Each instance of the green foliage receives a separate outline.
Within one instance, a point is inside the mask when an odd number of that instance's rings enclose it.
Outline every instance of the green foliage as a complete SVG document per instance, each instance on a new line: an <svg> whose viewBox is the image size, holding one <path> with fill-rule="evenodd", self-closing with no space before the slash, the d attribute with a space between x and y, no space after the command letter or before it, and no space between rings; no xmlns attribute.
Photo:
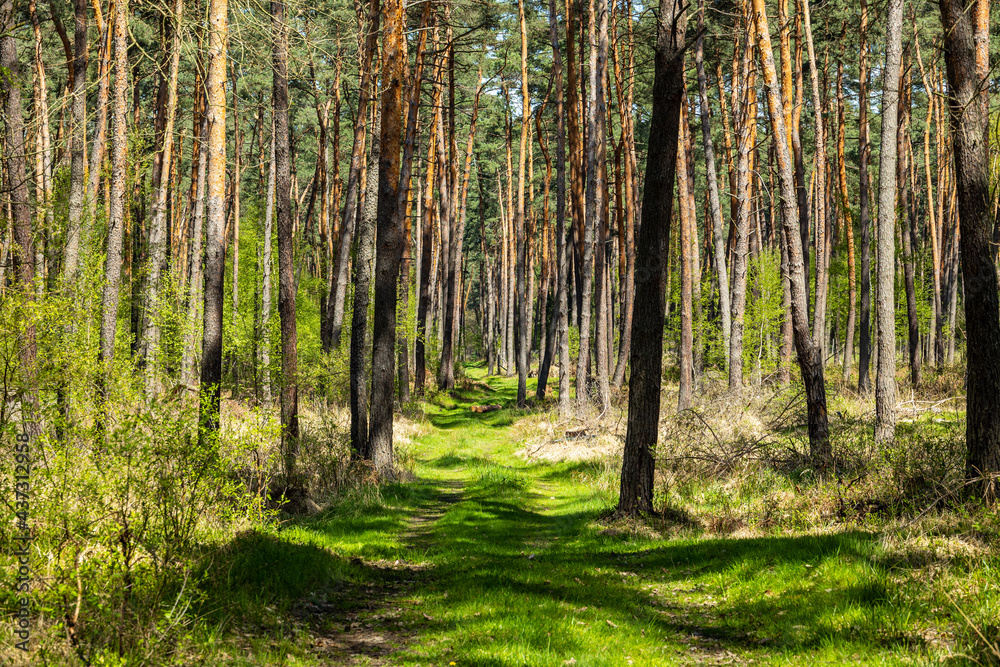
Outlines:
<svg viewBox="0 0 1000 667"><path fill-rule="evenodd" d="M748 270L748 289L744 327L743 365L759 382L761 377L771 373L778 367L781 341L781 326L785 316L783 301L783 287L780 269L780 251L775 248L762 251L750 259Z"/></svg>

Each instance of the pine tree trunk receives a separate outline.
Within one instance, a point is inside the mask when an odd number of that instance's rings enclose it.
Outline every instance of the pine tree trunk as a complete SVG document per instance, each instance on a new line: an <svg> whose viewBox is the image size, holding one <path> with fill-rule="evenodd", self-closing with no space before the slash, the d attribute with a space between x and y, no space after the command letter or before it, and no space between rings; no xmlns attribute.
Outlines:
<svg viewBox="0 0 1000 667"><path fill-rule="evenodd" d="M440 226L440 243L439 247L440 293L436 310L439 324L439 337L441 354L437 380L439 389L452 389L454 385L454 361L451 335L453 322L449 316L449 300L453 292L452 287L454 279L451 238L454 227L451 180L451 172L448 154L448 129L446 125L444 108L439 105L436 110L437 138L436 145L438 169L438 196L437 201ZM441 63L439 85L443 88L447 55L443 55Z"/></svg>
<svg viewBox="0 0 1000 667"><path fill-rule="evenodd" d="M787 130L784 126L782 91L775 69L771 41L764 0L753 0L753 9L756 39L761 59L773 139L775 143L781 199L781 216L788 256L794 336L800 369L805 387L811 456L816 465L825 465L831 457L822 357L820 349L810 334L807 308L808 296L801 241L798 232L794 177L792 160L787 143Z"/></svg>
<svg viewBox="0 0 1000 667"><path fill-rule="evenodd" d="M291 207L291 170L288 78L288 29L286 17L286 6L282 0L271 0L273 50L272 54L273 82L272 100L274 117L275 185L278 267L278 305L281 339L281 366L280 403L282 438L286 484L296 487L299 483L296 467L299 436L298 409L296 305L296 283L293 263L294 225Z"/></svg>
<svg viewBox="0 0 1000 667"><path fill-rule="evenodd" d="M695 44L695 55L699 94L700 114L712 227L713 245L713 257L719 288L722 339L726 365L730 364L731 309L728 272L726 264L725 239L723 235L723 225L714 153L714 146L711 133L710 106L703 54L703 37L705 6L705 0L699 0L698 11L698 38Z"/></svg>
<svg viewBox="0 0 1000 667"><path fill-rule="evenodd" d="M846 123L843 88L843 65L841 57L837 65L837 111L838 129L837 160L839 180L841 218L846 235L847 245L848 289L848 310L845 334L845 341L843 365L843 381L849 381L853 359L854 332L856 323L856 271L853 221L848 191L845 154L846 136ZM846 41L846 23L841 34L841 39Z"/></svg>
<svg viewBox="0 0 1000 667"><path fill-rule="evenodd" d="M517 404L520 409L527 406L527 380L531 334L527 325L528 313L526 278L526 247L525 228L526 224L525 181L525 166L531 109L528 76L527 56L528 50L524 0L518 0L518 11L520 34L522 115L518 167L517 211L512 217L515 226L516 248L515 273L516 287L517 317L516 363L518 376L517 391Z"/></svg>
<svg viewBox="0 0 1000 667"><path fill-rule="evenodd" d="M199 141L197 147L197 160L195 184L194 207L192 218L191 248L189 259L189 276L187 298L186 333L182 361L182 383L194 391L197 371L196 351L198 346L199 320L199 307L202 303L203 286L202 259L203 226L204 218L204 195L208 156L207 151L207 142ZM201 135L207 127L207 115L201 114Z"/></svg>
<svg viewBox="0 0 1000 667"><path fill-rule="evenodd" d="M263 393L265 406L272 402L271 371L270 373L272 286L272 246L276 177L276 147L275 120L272 112L271 135L264 224L263 234L262 279L262 298L260 331L262 340L261 351L261 361L263 373Z"/></svg>
<svg viewBox="0 0 1000 667"><path fill-rule="evenodd" d="M359 191L361 187L362 171L365 155L365 126L368 115L368 98L371 87L372 63L378 40L379 0L370 0L366 36L360 67L359 97L355 123L352 149L341 226L340 242L332 271L327 303L326 328L321 334L324 352L339 347L342 335L346 296L349 285L348 279L351 253L356 225L359 215Z"/></svg>
<svg viewBox="0 0 1000 667"><path fill-rule="evenodd" d="M624 219L618 222L625 225L624 236L625 269L624 284L621 291L622 297L622 310L619 353L612 381L613 386L617 389L623 384L628 360L630 355L631 333L634 315L635 271L635 238L637 213L639 208L637 188L634 123L632 111L634 99L635 65L634 56L634 37L631 0L625 2L626 26L626 45L628 49L627 71L627 91L624 102L620 107L622 122L621 141L623 145L624 158Z"/></svg>
<svg viewBox="0 0 1000 667"><path fill-rule="evenodd" d="M88 0L74 0L75 22L74 38L75 54L73 65L73 86L71 103L72 107L70 133L72 145L71 150L71 166L67 232L63 275L67 286L74 284L78 275L81 239L87 236L83 233L86 166L86 100L88 53Z"/></svg>
<svg viewBox="0 0 1000 667"><path fill-rule="evenodd" d="M108 99L110 85L111 57L113 38L113 27L110 20L104 26L99 57L97 98L96 103L95 134L92 140L87 189L85 198L88 208L87 219L93 221L96 216L99 185L104 159L107 129ZM85 244L87 239L81 238L81 245Z"/></svg>
<svg viewBox="0 0 1000 667"><path fill-rule="evenodd" d="M426 349L428 316L431 304L431 290L434 210L433 187L436 171L436 159L437 123L432 122L429 135L429 140L422 212L421 270L418 279L418 296L415 346L415 369L414 390L418 395L422 395L426 377ZM440 102L440 87L434 85L432 99L432 108L436 109Z"/></svg>
<svg viewBox="0 0 1000 667"><path fill-rule="evenodd" d="M915 267L913 256L916 245L916 231L915 208L913 202L914 194L910 187L910 178L912 174L911 149L909 138L911 109L911 95L912 83L907 69L900 84L900 121L897 136L897 183L901 189L900 206L903 217L899 231L902 241L904 269L904 282L907 306L909 367L912 388L916 389L920 383L919 338L919 323L915 285Z"/></svg>
<svg viewBox="0 0 1000 667"><path fill-rule="evenodd" d="M17 42L13 32L17 18L12 0L0 0L0 67L5 72L0 78L0 89L3 95L5 130L2 158L10 199L10 218L13 229L12 235L14 243L10 253L13 274L25 301L30 302L34 299L35 259L26 171L26 152L18 69ZM37 371L36 327L30 319L19 331L19 353L21 384L21 417L24 431L32 438L41 435Z"/></svg>
<svg viewBox="0 0 1000 667"><path fill-rule="evenodd" d="M226 103L225 94L228 33L227 14L227 0L210 0L208 16L210 59L207 82L207 111L208 121L206 191L206 237L205 276L199 426L199 438L205 442L218 437L220 422L225 255L225 188L226 166ZM295 377L293 368L291 375L285 378Z"/></svg>
<svg viewBox="0 0 1000 667"><path fill-rule="evenodd" d="M896 178L897 156L896 134L899 126L898 111L902 52L902 0L891 0L888 8L886 56L883 80L882 113L882 132L879 171L879 207L876 249L877 273L876 288L877 363L876 378L876 411L875 438L877 443L885 445L894 441L896 420L895 411L896 391L895 376L896 362L894 281L895 277L895 227L897 188Z"/></svg>
<svg viewBox="0 0 1000 667"><path fill-rule="evenodd" d="M809 59L812 88L812 99L815 122L816 160L815 178L817 195L814 200L816 217L815 250L816 259L815 288L815 301L813 315L813 337L819 346L822 357L824 347L827 291L829 276L829 259L827 251L825 194L826 190L826 161L825 132L823 120L823 105L820 91L819 74L820 66L816 58L812 34L809 0L798 0L801 4L806 46ZM820 361L825 365L825 358Z"/></svg>
<svg viewBox="0 0 1000 667"><path fill-rule="evenodd" d="M127 38L128 0L116 0L114 30L114 74L112 120L113 126L111 154L112 165L110 203L110 215L108 224L105 269L105 280L102 298L100 360L103 364L102 373L109 374L113 358L122 267L122 244L125 215L127 153L126 102L128 69Z"/></svg>
<svg viewBox="0 0 1000 667"><path fill-rule="evenodd" d="M870 151L868 136L868 87L869 83L867 29L868 22L867 1L861 0L860 52L859 61L859 117L858 124L859 146L859 213L860 247L860 313L858 391L863 394L872 390L869 369L872 351L871 346L871 228L869 208L869 174L868 170Z"/></svg>
<svg viewBox="0 0 1000 667"><path fill-rule="evenodd" d="M687 101L685 92L682 97L679 126L677 165L677 179L679 207L679 257L681 283L679 371L678 412L691 408L693 376L693 296L692 257L694 241L691 236L696 227L691 220L694 215L690 204L687 153Z"/></svg>
<svg viewBox="0 0 1000 667"><path fill-rule="evenodd" d="M409 264L413 250L412 237L421 233L420 227L412 231L410 220L410 186L413 163L417 140L419 103L423 76L424 51L426 46L431 3L424 5L421 17L421 29L416 48L414 71L409 83L409 94L407 100L407 111L406 132L402 158L399 190L398 213L405 213L403 222L406 263L403 268L399 286L399 297L401 309L400 321L408 316L409 300ZM401 336L398 363L399 386L401 401L405 403L410 401L408 340L405 336ZM418 261L417 277L418 289L422 267ZM419 201L419 192L414 197Z"/></svg>
<svg viewBox="0 0 1000 667"><path fill-rule="evenodd" d="M384 9L386 24L383 36L381 122L376 247L373 331L371 419L369 427L368 457L381 479L392 479L395 474L393 470L393 397L396 309L395 290L403 246L402 229L397 211L400 167L401 113L401 94L404 58L403 45L405 29L403 0L387 0Z"/></svg>
<svg viewBox="0 0 1000 667"><path fill-rule="evenodd" d="M753 44L746 43L739 79L740 110L734 107L736 139L736 216L733 227L735 234L732 263L731 332L729 339L729 391L738 391L743 385L743 360L744 326L748 265L750 220L752 213L750 174L750 162L753 145L751 126L756 122L757 109L755 91L756 71L752 66L753 56Z"/></svg>
<svg viewBox="0 0 1000 667"><path fill-rule="evenodd" d="M680 107L683 90L683 55L686 21L683 5L677 0L662 0L658 17L658 32L654 63L653 102L637 259L635 309L630 357L631 372L628 417L618 509L618 514L633 515L652 511L655 448L658 438L662 368L663 325L665 312L665 289L676 165Z"/></svg>
<svg viewBox="0 0 1000 667"><path fill-rule="evenodd" d="M371 391L368 378L371 341L368 316L374 267L378 183L381 142L374 139L381 134L381 114L379 105L375 105L374 120L371 131L372 140L366 170L366 180L364 188L364 205L361 211L354 265L354 295L351 331L350 378L351 444L353 460L371 460L370 449L368 444Z"/></svg>
<svg viewBox="0 0 1000 667"><path fill-rule="evenodd" d="M553 54L552 77L556 98L556 217L555 225L556 243L556 301L552 328L557 339L560 371L559 380L559 414L565 416L570 412L570 361L568 336L569 306L567 289L568 277L568 255L566 227L566 188L565 184L566 162L566 113L563 94L563 66L559 42L556 8L556 0L549 0L549 33ZM546 385L540 374L537 389L539 399L543 398Z"/></svg>
<svg viewBox="0 0 1000 667"><path fill-rule="evenodd" d="M159 382L157 364L160 342L159 313L162 276L167 270L167 204L169 195L171 164L173 153L173 136L177 104L177 89L180 58L183 0L174 0L171 32L172 38L169 69L166 82L165 119L160 150L154 162L153 184L154 196L148 244L147 283L144 308L144 330L142 344L146 369L146 389L149 394L156 393Z"/></svg>
<svg viewBox="0 0 1000 667"><path fill-rule="evenodd" d="M602 411L606 413L610 408L609 368L611 351L609 342L611 313L609 305L607 247L606 239L608 223L607 178L607 106L606 83L608 76L607 58L608 48L608 11L607 0L596 0L596 7L591 6L591 21L596 23L596 31L592 32L590 86L590 112L591 124L588 131L588 142L590 159L593 163L594 178L587 181L593 186L588 188L588 205L591 201L589 191L594 190L593 205L595 215L587 218L593 220L594 230L598 236L598 243L594 250L596 255L594 300L597 312L597 320L594 328L597 399Z"/></svg>
<svg viewBox="0 0 1000 667"><path fill-rule="evenodd" d="M997 497L996 481L982 479L1000 471L1000 422L996 417L1000 409L1000 307L998 303L996 268L990 250L992 226L989 203L989 60L989 3L985 0L941 0L941 8L949 89L949 109L954 149L959 218L961 227L961 253L964 284L967 335L967 445L966 474L968 479L976 481L975 492L991 500Z"/></svg>

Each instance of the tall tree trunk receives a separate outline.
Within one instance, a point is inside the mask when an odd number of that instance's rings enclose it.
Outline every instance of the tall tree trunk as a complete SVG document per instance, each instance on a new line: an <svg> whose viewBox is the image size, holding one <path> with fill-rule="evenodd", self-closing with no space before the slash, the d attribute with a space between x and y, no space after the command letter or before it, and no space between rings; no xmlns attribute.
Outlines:
<svg viewBox="0 0 1000 667"><path fill-rule="evenodd" d="M699 94L700 113L712 227L713 245L713 258L719 286L721 322L724 355L727 367L730 362L731 311L728 270L726 264L725 239L723 235L723 225L714 154L714 146L711 133L710 106L703 53L705 0L699 0L698 9L698 36L695 46L695 55Z"/></svg>
<svg viewBox="0 0 1000 667"><path fill-rule="evenodd" d="M681 282L679 372L678 411L690 409L692 400L692 386L694 379L693 356L693 266L692 255L695 242L691 235L697 226L691 222L694 215L690 201L687 156L687 97L685 92L682 97L679 126L677 169L678 196L680 213L679 218L679 253Z"/></svg>
<svg viewBox="0 0 1000 667"><path fill-rule="evenodd" d="M915 288L915 265L913 255L916 242L914 195L909 180L913 173L912 150L910 142L911 93L910 68L904 72L900 85L900 121L897 136L897 182L903 191L900 198L902 217L900 231L904 264L904 282L907 305L909 367L912 388L917 388L920 382L919 335L919 321Z"/></svg>
<svg viewBox="0 0 1000 667"><path fill-rule="evenodd" d="M189 276L187 296L187 308L185 340L182 361L182 383L193 390L197 368L196 353L198 339L199 307L202 303L203 278L202 269L202 246L204 211L204 196L207 165L207 142L201 141L197 145L196 166L195 200L192 218L191 246L189 260ZM206 135L207 117L202 113L201 134Z"/></svg>
<svg viewBox="0 0 1000 667"><path fill-rule="evenodd" d="M34 297L35 259L26 171L26 152L18 69L17 44L13 31L17 20L12 0L0 0L0 68L4 72L0 77L0 90L3 94L5 130L2 157L10 200L10 218L13 229L13 246L11 251L12 269L25 301L30 302ZM19 332L20 374L21 384L19 388L23 428L30 438L40 436L37 365L36 329L32 317L28 315Z"/></svg>
<svg viewBox="0 0 1000 667"><path fill-rule="evenodd" d="M527 322L528 309L526 279L526 235L525 168L528 136L530 132L530 120L531 110L527 62L528 50L524 0L519 0L518 9L521 49L521 86L522 110L518 168L517 210L513 216L516 238L516 262L515 267L517 315L518 320L516 348L516 361L518 377L517 392L517 404L520 409L527 406L527 380L531 335Z"/></svg>
<svg viewBox="0 0 1000 667"><path fill-rule="evenodd" d="M368 332L368 313L371 297L378 197L379 169L381 142L373 140L381 133L381 114L379 106L375 105L371 145L366 170L366 180L364 190L364 204L361 211L354 265L354 296L351 329L350 373L351 448L352 458L370 460L368 440L369 436L368 425L371 389L368 383L369 360L371 352L371 339Z"/></svg>
<svg viewBox="0 0 1000 667"><path fill-rule="evenodd" d="M281 338L282 374L280 390L280 411L286 484L298 485L296 466L299 438L297 380L296 285L293 262L294 232L291 205L291 166L287 67L288 63L288 28L286 22L286 6L283 0L271 0L273 50L272 55L273 78L272 99L274 123L275 185L278 264L278 304Z"/></svg>
<svg viewBox="0 0 1000 667"><path fill-rule="evenodd" d="M886 55L883 82L882 111L882 130L879 175L879 201L876 258L877 263L876 302L877 347L875 439L878 444L888 444L894 441L896 419L895 412L896 391L895 378L896 361L894 280L895 276L895 226L897 190L896 175L899 90L902 58L902 0L890 0L887 17Z"/></svg>
<svg viewBox="0 0 1000 667"><path fill-rule="evenodd" d="M92 140L87 189L85 198L88 206L87 219L93 221L96 216L98 192L104 159L107 128L108 100L110 81L112 44L115 37L111 19L105 24L102 31L101 47L99 53L98 80L98 87L96 104L95 133ZM81 239L81 244L85 243L87 239Z"/></svg>
<svg viewBox="0 0 1000 667"><path fill-rule="evenodd" d="M639 204L633 111L635 71L634 35L631 0L626 0L624 10L626 25L626 46L628 50L627 63L626 93L619 110L622 120L622 148L624 155L624 220L619 222L625 225L624 242L625 266L624 284L621 291L622 297L622 310L619 354L612 382L613 386L617 389L622 385L630 352L635 286L635 240L636 222ZM620 63L616 68L619 73L623 67Z"/></svg>
<svg viewBox="0 0 1000 667"><path fill-rule="evenodd" d="M169 71L167 75L166 116L159 153L154 160L153 190L154 194L152 217L150 228L146 289L144 311L143 355L146 366L146 390L151 394L157 390L159 380L156 359L159 353L160 339L159 313L162 276L167 271L167 206L170 183L171 163L173 152L173 136L177 103L177 90L180 56L183 0L174 0L171 34L172 38Z"/></svg>
<svg viewBox="0 0 1000 667"><path fill-rule="evenodd" d="M998 302L996 269L990 250L992 223L989 206L989 86L989 3L985 0L942 0L941 7L949 90L949 108L954 148L959 217L961 228L961 252L967 328L967 446L966 475L971 480L978 480L975 490L990 499L997 498L996 481L982 479L1000 471L1000 422L996 419L1000 406L1000 308Z"/></svg>
<svg viewBox="0 0 1000 667"><path fill-rule="evenodd" d="M438 175L440 180L438 199L440 210L440 223L441 242L440 247L441 297L439 302L438 315L441 328L441 354L438 376L438 385L440 389L454 389L454 349L453 344L454 322L452 316L455 300L455 281L453 236L457 233L455 222L453 153L450 149L452 130L450 113L446 117L445 108L439 107L436 120L438 124L437 145L439 170ZM449 46L442 60L441 78L442 86L445 78L445 63L452 64L451 50ZM449 101L452 93L453 87L449 85ZM450 39L446 36L446 42L450 43ZM449 103L448 110L453 106Z"/></svg>
<svg viewBox="0 0 1000 667"><path fill-rule="evenodd" d="M931 257L933 284L933 289L929 330L930 347L934 354L936 364L940 369L943 364L943 341L940 336L943 326L943 320L941 276L941 242L939 241L938 224L935 213L937 207L931 169L931 135L935 105L933 85L924 67L916 23L914 19L914 47L927 99L927 112L925 120L924 141L924 159L927 195L927 224L931 239ZM939 200L944 194L939 191Z"/></svg>
<svg viewBox="0 0 1000 667"><path fill-rule="evenodd" d="M43 41L40 24L37 14L35 0L29 0L28 4L29 16L33 27L34 47L33 106L37 124L35 157L36 193L36 201L35 212L37 220L37 226L43 241L35 246L36 257L35 268L43 278L47 277L47 265L45 253L48 238L51 237L53 224L53 182L52 143L50 135L47 79L43 56ZM43 283L38 283L39 290Z"/></svg>
<svg viewBox="0 0 1000 667"><path fill-rule="evenodd" d="M403 268L399 288L400 293L399 297L401 309L400 321L407 317L409 305L409 264L413 250L412 235L420 234L420 229L411 230L410 215L410 188L412 169L417 140L419 102L423 76L423 56L426 44L431 4L424 5L421 18L421 29L416 49L414 71L409 83L409 92L406 105L407 113L406 132L402 157L397 214L403 215L404 236L406 263ZM401 335L398 359L398 377L401 401L405 403L410 401L408 340ZM417 274L419 292L420 268ZM474 109L473 130L476 113ZM414 197L419 200L419 192ZM472 138L470 133L470 152Z"/></svg>
<svg viewBox="0 0 1000 667"><path fill-rule="evenodd" d="M570 168L569 178L571 222L571 247L573 252L572 265L574 274L572 278L574 304L573 302L574 324L580 329L582 269L582 248L585 207L584 186L586 175L583 161L584 151L580 113L580 69L583 57L581 52L578 63L576 53L576 32L575 0L566 0L566 33L567 97L566 102L567 122L568 156ZM577 401L585 400L585 393L581 394L579 388L580 379L577 378Z"/></svg>
<svg viewBox="0 0 1000 667"><path fill-rule="evenodd" d="M74 40L75 54L73 65L73 87L71 104L72 108L70 133L72 145L71 150L71 166L67 232L64 265L64 278L67 286L73 285L78 275L81 239L84 235L82 230L84 207L86 167L86 98L88 55L88 0L74 0L75 20Z"/></svg>
<svg viewBox="0 0 1000 667"><path fill-rule="evenodd" d="M115 79L113 88L112 135L110 214L108 225L105 267L105 280L102 298L100 359L103 374L109 373L113 359L122 264L122 243L125 215L127 152L126 104L128 68L127 39L128 0L115 0L114 28L114 63Z"/></svg>
<svg viewBox="0 0 1000 667"><path fill-rule="evenodd" d="M853 221L848 191L845 154L846 136L846 123L843 84L843 64L841 55L837 65L837 114L838 130L837 159L839 182L841 219L846 234L847 246L848 288L848 310L845 334L845 341L842 378L849 381L853 357L854 332L856 323L856 276L855 253ZM846 22L840 36L842 41L846 41Z"/></svg>
<svg viewBox="0 0 1000 667"><path fill-rule="evenodd" d="M355 227L359 211L359 196L365 152L365 125L368 114L368 97L371 89L372 61L377 47L379 12L379 0L369 0L369 6L366 37L361 58L358 108L356 113L351 161L349 165L341 227L340 242L332 272L327 302L326 331L320 333L325 352L339 347L342 333L351 252L353 246Z"/></svg>
<svg viewBox="0 0 1000 667"><path fill-rule="evenodd" d="M206 192L206 238L205 275L199 427L199 439L208 442L218 437L221 398L225 252L226 108L225 94L228 34L227 12L228 0L210 0L208 16L210 60L207 81L207 107L208 123Z"/></svg>
<svg viewBox="0 0 1000 667"><path fill-rule="evenodd" d="M805 387L811 456L817 465L825 465L831 456L822 356L819 346L810 334L808 320L806 278L804 271L801 239L798 233L795 185L792 160L787 143L787 131L784 125L782 90L775 70L771 41L764 0L753 0L753 8L756 38L761 58L773 139L775 143L781 198L781 217L787 246L791 288L791 300L794 336L800 369Z"/></svg>
<svg viewBox="0 0 1000 667"><path fill-rule="evenodd" d="M466 259L464 253L464 233L467 217L467 200L471 177L474 141L476 133L479 109L479 101L483 89L483 85L478 85L472 103L472 113L466 147L465 158L461 187L457 195L458 204L457 224L455 237L454 270L457 276L456 285L457 296L461 296L461 287L463 283L463 263ZM465 335L462 323L465 311L464 304L457 297L450 316L454 319L455 344L456 348L461 349L460 343L463 339L459 334ZM481 81L481 75L476 80Z"/></svg>
<svg viewBox="0 0 1000 667"><path fill-rule="evenodd" d="M665 289L676 162L680 107L683 91L683 58L686 21L684 6L679 0L662 0L658 17L658 31L654 62L653 102L637 259L635 310L630 357L631 370L628 421L623 460L618 513L630 515L652 511L654 467L654 453L658 437L662 367L662 346L665 309Z"/></svg>
<svg viewBox="0 0 1000 667"><path fill-rule="evenodd" d="M729 387L732 392L743 386L743 348L749 245L750 220L752 212L750 173L751 169L750 162L753 148L752 127L756 122L757 112L755 89L756 72L753 66L753 45L748 42L744 48L739 81L740 105L738 111L734 105L736 139L736 218L733 226L735 237L732 266L731 326L729 360ZM734 70L734 81L738 78ZM734 82L734 90L738 89Z"/></svg>
<svg viewBox="0 0 1000 667"><path fill-rule="evenodd" d="M271 348L272 268L272 246L276 177L276 122L272 111L271 135L264 225L263 232L262 277L261 322L259 328L262 340L261 351L261 361L263 373L263 394L265 404L269 405L272 399L271 374L270 370L271 360L270 356Z"/></svg>
<svg viewBox="0 0 1000 667"><path fill-rule="evenodd" d="M859 149L859 213L860 247L860 318L858 388L859 392L866 393L871 389L869 370L871 355L871 226L869 208L869 175L868 170L870 153L868 119L868 88L869 82L867 29L868 23L867 0L861 0L860 50L859 63L859 117L858 121Z"/></svg>
<svg viewBox="0 0 1000 667"><path fill-rule="evenodd" d="M568 335L569 307L567 290L568 276L568 254L566 244L566 190L565 183L566 161L565 135L566 117L563 93L562 62L556 12L556 0L549 0L549 33L553 54L552 74L556 97L556 249L557 256L556 300L552 331L557 336L560 372L559 381L559 413L564 416L568 414L570 406L570 361ZM538 399L543 399L546 385L540 370L537 392Z"/></svg>
<svg viewBox="0 0 1000 667"><path fill-rule="evenodd" d="M607 179L607 106L606 83L608 76L607 58L608 50L608 13L607 0L596 0L596 8L592 3L591 12L591 22L596 24L596 31L592 31L590 86L590 126L588 130L589 163L588 172L593 170L594 178L589 180L587 203L591 203L590 191L593 190L593 216L588 216L588 220L592 220L599 242L594 251L596 255L596 264L594 268L595 302L597 317L594 334L597 398L603 412L607 412L611 407L609 382L611 315L609 308L607 246L606 240L608 224Z"/></svg>
<svg viewBox="0 0 1000 667"><path fill-rule="evenodd" d="M379 174L373 330L371 418L367 453L380 477L389 479L393 478L393 397L396 308L395 290L403 246L402 230L397 210L400 167L401 113L401 94L404 58L403 45L405 29L403 0L385 0L386 25L383 36L382 85Z"/></svg>
<svg viewBox="0 0 1000 667"><path fill-rule="evenodd" d="M421 267L418 278L417 329L415 343L415 372L414 387L417 394L422 394L426 376L426 350L428 316L431 304L431 290L434 210L433 187L436 171L436 146L438 126L436 122L431 122L425 180L422 220ZM440 103L440 86L433 86L432 107L436 110Z"/></svg>
<svg viewBox="0 0 1000 667"><path fill-rule="evenodd" d="M820 92L819 73L820 66L816 58L812 33L809 0L799 0L801 5L807 52L809 57L812 88L812 98L816 129L815 135L816 145L816 167L815 174L817 195L814 204L816 214L815 239L816 269L815 303L813 315L813 335L822 355L825 338L826 304L829 275L829 257L827 252L825 195L827 182L826 175L826 161L825 132L823 120L823 104ZM825 358L820 361L825 365Z"/></svg>

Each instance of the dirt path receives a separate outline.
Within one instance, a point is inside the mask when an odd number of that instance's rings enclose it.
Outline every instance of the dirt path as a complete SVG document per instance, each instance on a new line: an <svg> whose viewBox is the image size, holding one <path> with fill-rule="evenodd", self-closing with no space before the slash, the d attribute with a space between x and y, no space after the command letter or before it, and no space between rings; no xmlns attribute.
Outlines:
<svg viewBox="0 0 1000 667"><path fill-rule="evenodd" d="M379 666L392 664L389 657L412 642L419 629L405 619L413 615L414 607L411 598L416 591L432 583L428 565L422 556L437 544L434 535L434 527L450 508L464 499L462 481L418 480L412 483L432 485L439 491L435 501L412 515L400 540L415 553L413 559L377 560L351 559L354 565L367 568L374 581L368 585L347 586L336 592L336 596L314 595L300 604L295 611L313 630L313 652L323 661L332 665L362 665Z"/></svg>

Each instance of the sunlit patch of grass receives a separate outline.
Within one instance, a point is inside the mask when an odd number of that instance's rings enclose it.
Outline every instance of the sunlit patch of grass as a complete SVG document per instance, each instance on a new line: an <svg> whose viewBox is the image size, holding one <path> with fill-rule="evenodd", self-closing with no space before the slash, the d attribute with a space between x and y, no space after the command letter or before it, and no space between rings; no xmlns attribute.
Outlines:
<svg viewBox="0 0 1000 667"><path fill-rule="evenodd" d="M657 518L609 522L604 518L617 501L620 458L551 462L519 457L526 428L502 426L527 418L513 406L515 380L488 377L489 389L473 383L456 395L430 397L422 406L424 422L412 439L413 482L351 491L321 514L242 537L214 557L215 584L206 588L205 614L225 626L212 643L218 664L325 663L311 648L310 637L344 632L342 617L406 638L387 662L402 665L502 665L837 664L841 665L964 664L955 654L968 653L985 665L991 654L974 629L995 629L1000 593L996 585L996 517L981 508L947 526L929 516L907 528L897 519L837 515L851 504L934 465L951 451L946 443L910 461L869 452L860 411L838 424L841 451L900 475L845 488L853 477L820 476L810 469L741 461L713 477L664 466L658 471ZM343 608L304 623L292 611L316 591L327 591ZM736 430L770 422L783 408L760 399L764 416L744 420ZM930 416L903 433L904 444L941 426ZM504 404L492 413L472 413L471 404ZM248 647L255 657L245 662L234 646ZM794 427L780 437L797 438ZM467 375L480 382L477 368Z"/></svg>

